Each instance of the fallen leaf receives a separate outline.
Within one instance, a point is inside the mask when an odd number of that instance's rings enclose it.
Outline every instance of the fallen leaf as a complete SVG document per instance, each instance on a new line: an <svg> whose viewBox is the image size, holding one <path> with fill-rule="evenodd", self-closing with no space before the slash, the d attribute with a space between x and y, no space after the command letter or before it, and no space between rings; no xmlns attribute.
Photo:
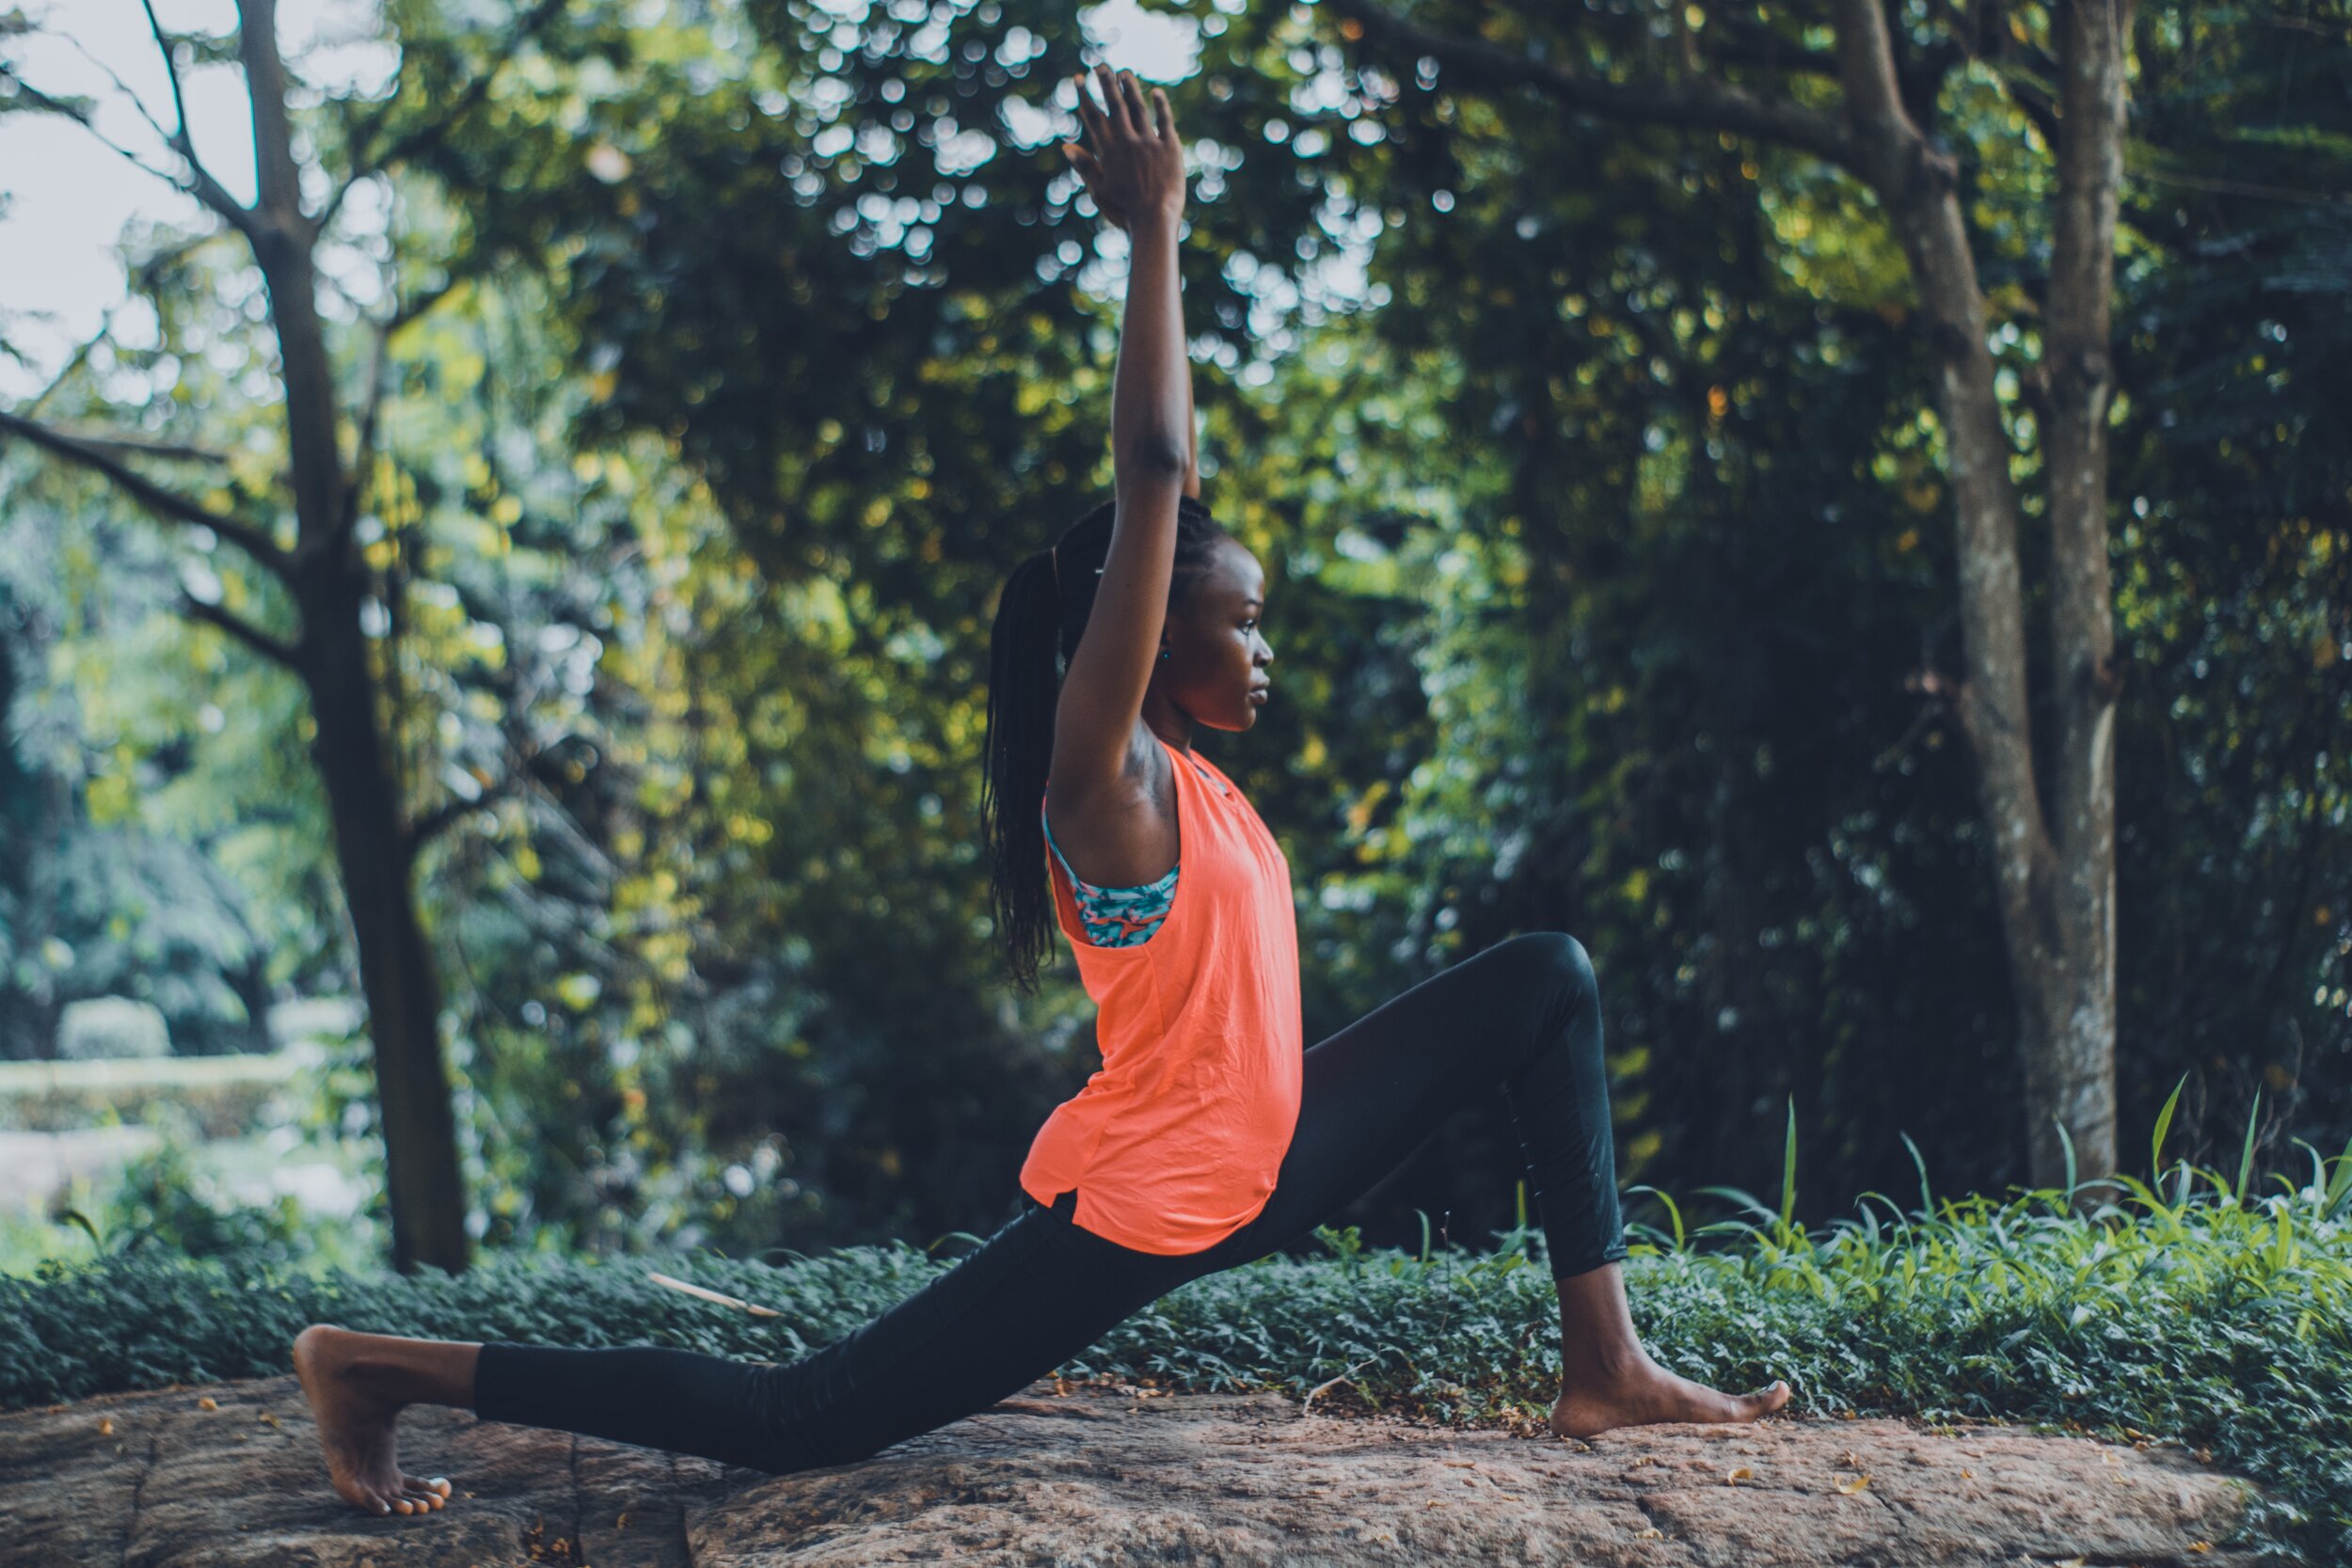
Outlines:
<svg viewBox="0 0 2352 1568"><path fill-rule="evenodd" d="M1636 1533L1634 1539L1663 1539L1662 1531L1652 1525Z"/></svg>
<svg viewBox="0 0 2352 1568"><path fill-rule="evenodd" d="M99 1426L99 1434L103 1436L111 1435L114 1430L114 1424L110 1418L103 1418Z"/></svg>
<svg viewBox="0 0 2352 1568"><path fill-rule="evenodd" d="M1726 1476L1726 1484L1734 1484L1744 1479L1753 1479L1753 1472L1750 1466L1742 1465L1733 1468Z"/></svg>
<svg viewBox="0 0 2352 1568"><path fill-rule="evenodd" d="M1846 1495L1857 1495L1868 1486L1870 1478L1867 1472L1856 1477L1850 1481L1845 1480L1835 1480L1835 1484L1839 1492Z"/></svg>
<svg viewBox="0 0 2352 1568"><path fill-rule="evenodd" d="M628 1514L625 1512L618 1515L615 1528L621 1529L627 1529L628 1521Z"/></svg>
<svg viewBox="0 0 2352 1568"><path fill-rule="evenodd" d="M198 1402L198 1407L202 1410L211 1411L218 1408L216 1400L210 1396L202 1396Z"/></svg>

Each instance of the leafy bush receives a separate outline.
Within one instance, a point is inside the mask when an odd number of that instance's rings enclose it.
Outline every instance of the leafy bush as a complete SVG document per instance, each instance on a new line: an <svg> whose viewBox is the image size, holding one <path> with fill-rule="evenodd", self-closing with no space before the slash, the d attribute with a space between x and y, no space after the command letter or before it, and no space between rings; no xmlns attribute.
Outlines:
<svg viewBox="0 0 2352 1568"><path fill-rule="evenodd" d="M56 1039L58 1058L68 1060L127 1058L154 1059L171 1053L167 1024L163 1013L151 1004L120 997L103 997L66 1005L61 1012Z"/></svg>
<svg viewBox="0 0 2352 1568"><path fill-rule="evenodd" d="M242 1268L292 1264L309 1259L321 1250L322 1224L306 1215L293 1195L282 1194L267 1204L246 1203L227 1196L213 1179L196 1167L188 1146L180 1135L167 1134L161 1142L128 1160L93 1217L75 1208L62 1209L57 1219L86 1232L102 1260L157 1255L176 1260L232 1259Z"/></svg>

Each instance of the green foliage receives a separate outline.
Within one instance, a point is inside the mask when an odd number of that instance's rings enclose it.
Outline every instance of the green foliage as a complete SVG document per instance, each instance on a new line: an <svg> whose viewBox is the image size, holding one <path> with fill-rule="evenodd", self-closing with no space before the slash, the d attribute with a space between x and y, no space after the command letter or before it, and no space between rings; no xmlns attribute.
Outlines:
<svg viewBox="0 0 2352 1568"><path fill-rule="evenodd" d="M119 1259L148 1251L193 1260L231 1258L258 1266L297 1262L314 1252L313 1230L289 1194L265 1206L222 1201L211 1183L194 1169L185 1144L168 1135L153 1148L128 1160L109 1192L100 1220L68 1208L57 1218L83 1230L102 1257Z"/></svg>
<svg viewBox="0 0 2352 1568"><path fill-rule="evenodd" d="M188 625L171 608L176 582L216 578L236 598L235 567L210 544L161 532L103 484L11 443L0 457L0 1058L50 1056L58 1011L70 1002L115 994L152 1004L165 1014L176 1052L200 1054L267 1048L261 1022L272 978L308 977L305 957L331 937L310 899L318 877L284 849L304 825L299 748L281 744L291 726L284 678L223 657L220 634ZM184 335L185 366L154 349L120 348L106 382L128 407L109 404L87 366L52 389L44 417L233 449L243 430L232 408L192 419L186 406L212 406L241 333L251 333L199 245L172 253L159 311Z"/></svg>

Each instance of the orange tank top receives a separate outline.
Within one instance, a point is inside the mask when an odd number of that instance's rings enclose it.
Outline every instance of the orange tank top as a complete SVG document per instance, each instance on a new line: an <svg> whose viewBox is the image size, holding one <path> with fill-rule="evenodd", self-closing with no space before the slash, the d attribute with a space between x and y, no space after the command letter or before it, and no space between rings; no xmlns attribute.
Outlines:
<svg viewBox="0 0 2352 1568"><path fill-rule="evenodd" d="M1098 1006L1097 1033L1103 1066L1039 1131L1019 1175L1023 1190L1043 1206L1075 1188L1074 1223L1122 1246L1156 1255L1186 1255L1205 1249L1254 1219L1271 1195L1295 1125L1300 1100L1303 1032L1295 911L1287 860L1238 787L1208 760L1177 751L1164 740L1176 783L1181 875L1167 917L1147 942L1129 947L1100 947L1085 940L1073 887L1049 853L1048 867L1058 926L1073 945L1083 988Z"/></svg>

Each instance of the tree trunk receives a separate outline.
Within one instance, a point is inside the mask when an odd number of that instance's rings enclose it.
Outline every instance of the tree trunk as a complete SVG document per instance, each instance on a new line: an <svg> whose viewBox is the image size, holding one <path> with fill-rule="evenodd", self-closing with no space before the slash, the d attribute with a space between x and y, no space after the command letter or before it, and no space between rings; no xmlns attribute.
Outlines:
<svg viewBox="0 0 2352 1568"><path fill-rule="evenodd" d="M327 794L337 853L366 1000L385 1144L395 1268L405 1274L423 1262L455 1274L469 1264L462 1174L438 1032L441 993L414 901L412 834L388 758L377 688L358 618L366 591L350 527L350 501L338 441L339 402L315 295L316 226L302 206L275 28L275 0L240 0L240 53L247 79L256 150L258 198L247 232L267 287L279 354L299 542L287 580L301 611L302 634L294 663L309 689L316 729L313 754Z"/></svg>
<svg viewBox="0 0 2352 1568"><path fill-rule="evenodd" d="M1860 173L1880 196L1911 265L1940 365L1936 391L1947 436L1958 528L1964 672L1954 704L1976 767L1981 814L1993 832L1998 902L2016 995L2031 1186L2066 1185L2065 1136L2072 1139L2078 1180L2116 1170L2112 689L2105 506L2106 414L2111 386L2106 343L2122 111L2121 20L2111 8L2071 7L2065 19L2070 85L2045 359L2057 369L2044 443L2053 529L2053 637L2060 707L2049 800L2042 797L2034 766L2018 541L2020 512L1989 346L1987 316L1951 167L1902 108L1883 11L1874 0L1851 0L1841 8L1838 48ZM2083 87L2079 40L2112 27L2105 81ZM2087 1206L2109 1195L2088 1188L2074 1200Z"/></svg>
<svg viewBox="0 0 2352 1568"><path fill-rule="evenodd" d="M338 861L359 961L385 1143L394 1268L405 1274L422 1262L454 1274L468 1267L469 1247L451 1095L437 1031L442 992L416 911L408 834L384 752L373 674L353 604L339 616L325 607L310 624L323 628L309 649L305 674L317 724L313 753L328 799Z"/></svg>
<svg viewBox="0 0 2352 1568"><path fill-rule="evenodd" d="M2051 825L2063 874L2051 892L2062 967L2042 980L2047 1032L2042 1060L2028 1059L2029 1152L2036 1185L2062 1181L2066 1161L2057 1126L2068 1129L2080 1172L2099 1177L2116 1170L2115 803L2114 721L2122 674L2115 659L2107 524L2108 419L2113 390L2111 339L2114 250L2125 118L2125 42L2131 19L2129 0L2074 1L2054 10L2060 59L2058 178L2042 356L2043 449L2051 537L2050 610L2054 703ZM2086 1197L2123 1196L2112 1187Z"/></svg>

